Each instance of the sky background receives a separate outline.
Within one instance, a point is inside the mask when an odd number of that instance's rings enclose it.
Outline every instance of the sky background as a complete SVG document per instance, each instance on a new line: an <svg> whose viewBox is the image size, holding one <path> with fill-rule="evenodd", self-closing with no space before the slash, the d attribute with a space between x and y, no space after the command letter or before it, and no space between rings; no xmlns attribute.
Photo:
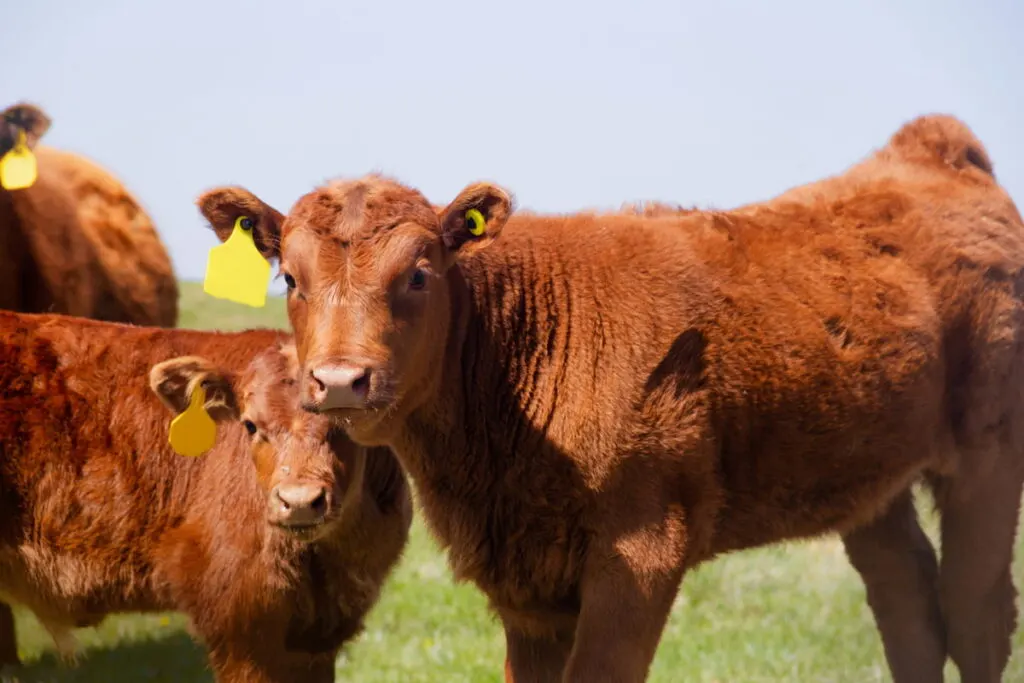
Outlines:
<svg viewBox="0 0 1024 683"><path fill-rule="evenodd" d="M221 184L243 184L283 212L308 189L330 178L382 171L422 190L434 203L446 203L471 181L490 179L514 192L521 207L554 212L616 207L626 200L655 199L719 209L770 197L786 189L840 171L882 144L903 122L923 113L946 112L964 119L990 151L998 178L1024 210L1024 3L1019 0L786 0L518 2L252 1L1 0L4 29L0 49L0 94L5 104L27 99L44 107L54 122L43 142L85 154L117 174L153 216L181 278L202 279L208 249L216 244L193 203L202 190Z"/></svg>

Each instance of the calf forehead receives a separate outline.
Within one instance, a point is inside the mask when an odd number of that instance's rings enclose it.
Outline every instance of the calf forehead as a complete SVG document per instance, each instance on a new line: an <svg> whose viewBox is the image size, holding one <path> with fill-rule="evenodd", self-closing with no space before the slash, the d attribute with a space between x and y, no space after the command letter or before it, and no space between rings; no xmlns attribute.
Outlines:
<svg viewBox="0 0 1024 683"><path fill-rule="evenodd" d="M246 412L267 422L286 429L297 411L298 389L296 379L298 372L298 365L293 344L280 348L272 349L255 356L242 377L243 395L243 402Z"/></svg>
<svg viewBox="0 0 1024 683"><path fill-rule="evenodd" d="M345 248L356 242L367 241L406 222L413 222L430 229L437 224L437 215L421 193L382 176L367 176L353 181L334 181L311 192L299 199L293 207L284 230L286 238L291 232L300 231L313 236L318 240L337 242L338 246Z"/></svg>

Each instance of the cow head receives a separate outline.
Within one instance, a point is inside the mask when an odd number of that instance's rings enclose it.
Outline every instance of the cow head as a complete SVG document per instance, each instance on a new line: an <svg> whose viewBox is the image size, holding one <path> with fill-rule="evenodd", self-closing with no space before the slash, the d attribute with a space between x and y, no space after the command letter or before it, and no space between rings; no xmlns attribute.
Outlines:
<svg viewBox="0 0 1024 683"><path fill-rule="evenodd" d="M150 387L176 415L186 409L195 388L202 384L206 393L206 412L218 423L236 423L251 456L257 480L266 497L268 522L303 540L315 540L323 537L340 515L342 500L352 481L361 471L362 450L348 439L325 418L302 411L298 403L299 392L296 379L298 368L294 347L291 343L271 348L256 356L240 377L219 369L201 357L185 356L161 362L151 368Z"/></svg>
<svg viewBox="0 0 1024 683"><path fill-rule="evenodd" d="M299 388L303 405L310 411L326 414L340 422L355 441L368 445L388 445L400 420L430 399L439 381L451 319L453 266L494 242L513 210L513 198L501 188L483 182L467 186L447 207L433 207L420 192L373 174L355 181L329 183L300 198L286 218L246 191L235 188L212 189L197 200L201 210L222 240L229 234L237 215L256 216L258 244L271 245L265 256L278 259L288 290L288 314L295 333L301 370Z"/></svg>
<svg viewBox="0 0 1024 683"><path fill-rule="evenodd" d="M35 146L51 125L51 119L37 106L26 103L19 103L8 107L0 113L0 156L6 154L16 143L20 133L24 134L27 145L31 148Z"/></svg>

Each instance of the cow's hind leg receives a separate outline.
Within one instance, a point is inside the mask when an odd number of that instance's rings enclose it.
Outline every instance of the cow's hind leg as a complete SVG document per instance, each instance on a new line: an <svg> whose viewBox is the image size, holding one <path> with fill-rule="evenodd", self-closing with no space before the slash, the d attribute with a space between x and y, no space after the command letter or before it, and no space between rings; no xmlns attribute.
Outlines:
<svg viewBox="0 0 1024 683"><path fill-rule="evenodd" d="M946 656L944 628L938 594L938 565L934 548L920 526L910 491L906 491L897 498L884 514L871 523L844 536L843 540L848 557L865 584L867 598L882 638L886 657L895 683L942 683Z"/></svg>
<svg viewBox="0 0 1024 683"><path fill-rule="evenodd" d="M940 567L940 597L947 629L948 652L960 670L962 683L998 683L1010 656L1012 635L1017 624L1016 593L1011 572L1014 542L1020 511L1024 472L1018 458L1008 454L981 478L946 479L936 480L934 488L941 512L942 556Z"/></svg>
<svg viewBox="0 0 1024 683"><path fill-rule="evenodd" d="M11 607L5 603L0 603L0 668L10 665L16 666L20 664L20 659L18 655L15 623Z"/></svg>

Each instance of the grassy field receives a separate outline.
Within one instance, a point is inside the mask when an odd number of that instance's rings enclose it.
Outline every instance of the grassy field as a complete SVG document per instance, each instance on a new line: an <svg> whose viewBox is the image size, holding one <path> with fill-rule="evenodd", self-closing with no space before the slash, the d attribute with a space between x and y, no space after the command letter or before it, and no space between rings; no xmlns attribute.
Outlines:
<svg viewBox="0 0 1024 683"><path fill-rule="evenodd" d="M846 561L840 543L833 539L780 546L726 557L699 569L686 579L658 652L650 680L657 683L674 681L757 683L766 681L857 683L890 680L879 641L859 580ZM367 630L337 661L338 680L372 683L438 681L448 682L501 682L504 650L500 626L486 613L481 595L473 587L452 585L444 559L418 519L410 544L381 601L369 618ZM178 615L111 617L98 628L78 631L85 650L77 669L60 666L49 638L30 614L18 610L19 643L27 668L3 680L64 682L211 681L201 648L193 644L184 630L185 620ZM183 284L181 326L216 329L287 325L282 300L271 300L263 311L206 298L198 285ZM1015 634L1013 658L1004 681L1024 682L1024 627ZM1015 573L1019 585L1024 582L1024 538L1018 539ZM954 667L948 664L946 681L959 681ZM928 531L934 539L935 519L927 514Z"/></svg>

